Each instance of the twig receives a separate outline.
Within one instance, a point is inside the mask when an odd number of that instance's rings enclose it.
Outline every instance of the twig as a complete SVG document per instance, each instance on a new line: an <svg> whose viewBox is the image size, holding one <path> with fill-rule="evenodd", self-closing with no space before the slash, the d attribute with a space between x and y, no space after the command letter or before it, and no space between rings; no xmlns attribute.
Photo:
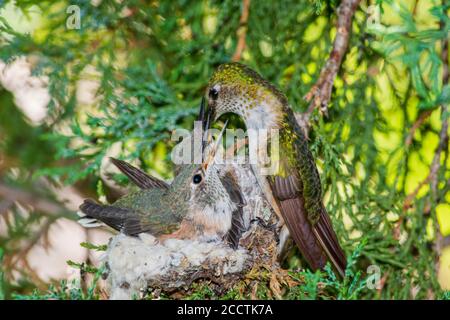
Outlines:
<svg viewBox="0 0 450 320"><path fill-rule="evenodd" d="M442 43L441 58L443 65L443 73L442 77L443 81L443 84L446 85L449 83L449 72L448 57L449 43L448 38L445 38L443 42ZM440 28L442 29L444 28L444 24L441 20L440 24Z"/></svg>
<svg viewBox="0 0 450 320"><path fill-rule="evenodd" d="M443 87L449 84L449 68L448 53L449 40L448 36L443 39L442 43L441 58L443 69L442 79L443 83ZM436 253L439 258L435 261L435 270L439 271L440 267L442 250L447 244L443 235L440 229L439 224L436 220L435 226L436 230L436 239L434 249ZM448 120L449 116L448 114L447 105L443 103L442 108L442 115L443 119L441 132L439 137L440 141L439 145L443 144L446 152L448 148ZM431 184L432 194L435 199L437 200L438 176L437 173ZM445 22L441 19L439 24L442 31L445 27ZM443 0L442 3L443 7L448 6L448 0ZM436 172L439 170L440 162L440 158L437 159L437 164L434 164L434 158L433 160L433 164L439 166ZM448 158L448 152L444 159L444 166L446 165ZM450 179L448 179L446 183L448 187ZM447 237L447 241L450 239Z"/></svg>
<svg viewBox="0 0 450 320"><path fill-rule="evenodd" d="M441 130L439 136L439 143L434 155L430 168L430 171L427 177L417 186L415 190L406 197L403 206L404 210L408 209L411 205L412 202L416 197L419 191L425 184L429 183L433 197L436 197L438 180L438 174L440 167L440 159L441 153L447 149L448 141L448 112L446 103L441 105L442 119L443 117ZM441 59L443 64L443 86L447 85L449 80L448 53L448 38L445 38L442 43ZM407 143L409 137L412 141L412 137L410 138L411 132L414 128L415 131L420 125L415 126L418 121L417 120L411 129L410 134L407 138ZM443 26L441 21L441 23L441 29Z"/></svg>
<svg viewBox="0 0 450 320"><path fill-rule="evenodd" d="M249 16L250 0L243 0L242 3L242 13L240 18L239 27L236 33L237 33L238 39L236 48L232 58L232 61L239 61L244 50L246 45L246 35L248 27L247 26L248 18Z"/></svg>
<svg viewBox="0 0 450 320"><path fill-rule="evenodd" d="M352 24L352 18L361 0L343 0L337 10L338 19L337 22L337 31L332 50L328 59L325 65L322 69L318 80L316 83L305 96L305 100L311 102L304 116L307 123L310 116L314 109L314 108L319 107L321 112L326 115L329 101L330 101L333 84L336 76L339 69L348 46Z"/></svg>
<svg viewBox="0 0 450 320"><path fill-rule="evenodd" d="M440 153L445 150L448 143L448 117L444 116L447 114L447 106L443 105L442 108L442 112L444 119L443 118L442 126L439 137L439 144L432 163L430 173L431 177L430 180L432 191L436 196L437 190L438 172L440 168Z"/></svg>
<svg viewBox="0 0 450 320"><path fill-rule="evenodd" d="M24 244L20 242L20 248L13 254L6 256L4 265L15 270L19 268L27 269L29 271L29 275L36 281L39 279L34 270L28 265L27 258L28 254L41 239L45 248L49 247L48 232L52 224L60 217L72 218L73 216L69 210L55 202L49 199L44 198L37 194L10 186L5 183L0 181L0 199L3 199L0 204L5 204L6 211L10 206L16 202L30 206L41 213L46 216L45 220L38 230L33 232ZM6 215L4 219L8 219L8 215Z"/></svg>
<svg viewBox="0 0 450 320"><path fill-rule="evenodd" d="M411 127L407 137L405 140L405 146L408 147L410 146L413 140L414 136L414 135L417 130L431 114L432 112L432 110L428 110L423 112L422 112Z"/></svg>
<svg viewBox="0 0 450 320"><path fill-rule="evenodd" d="M416 197L421 188L429 182L431 178L431 170L430 173L422 182L421 181L414 191L407 195L404 202L403 209L406 210L411 207L411 204L412 202Z"/></svg>
<svg viewBox="0 0 450 320"><path fill-rule="evenodd" d="M43 198L33 193L9 186L1 182L0 183L0 197L4 198L7 201L14 202L18 202L30 205L36 209L48 215L60 217L65 213L68 213L68 210L56 203L48 199Z"/></svg>
<svg viewBox="0 0 450 320"><path fill-rule="evenodd" d="M18 253L14 254L13 258L10 260L12 260L11 265L17 265L18 262L21 261L25 260L26 256L31 250L37 244L41 238L46 236L48 233L51 226L55 221L54 219L47 218L47 219L37 232L25 243L19 251Z"/></svg>
<svg viewBox="0 0 450 320"><path fill-rule="evenodd" d="M417 12L418 4L419 0L416 0L413 7L412 14L414 16L415 16Z"/></svg>
<svg viewBox="0 0 450 320"><path fill-rule="evenodd" d="M0 215L1 215L9 209L14 203L12 201L8 200L0 200Z"/></svg>
<svg viewBox="0 0 450 320"><path fill-rule="evenodd" d="M448 117L444 117L447 113L447 108L444 104L442 107L442 111L444 118L442 123L442 127L439 136L439 143L434 155L428 176L418 185L414 191L407 195L404 202L404 210L408 209L420 190L423 186L429 183L432 191L434 195L436 195L437 189L437 184L438 172L440 168L440 156L442 152L445 148L448 143L448 137L447 133L448 127Z"/></svg>

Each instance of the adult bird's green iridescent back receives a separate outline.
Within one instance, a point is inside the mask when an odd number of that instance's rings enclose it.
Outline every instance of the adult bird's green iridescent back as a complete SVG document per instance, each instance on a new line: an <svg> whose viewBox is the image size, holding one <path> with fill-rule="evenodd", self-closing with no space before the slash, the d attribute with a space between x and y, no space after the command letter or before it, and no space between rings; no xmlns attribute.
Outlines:
<svg viewBox="0 0 450 320"><path fill-rule="evenodd" d="M277 151L278 157L271 153L271 160L277 162L273 174L265 176L259 174L260 165L256 164L254 169L266 197L279 217L282 225L281 234L287 234L286 227L306 260L314 270L323 268L329 259L337 272L343 276L346 268L346 258L334 231L329 217L323 204L320 177L313 157L308 147L307 141L297 121L285 95L274 86L248 67L239 63L228 63L220 66L213 74L210 80L206 91L207 107L207 114L205 122L210 123L216 121L222 114L233 113L242 117L248 130L278 130L279 136L279 147ZM258 157L262 151L258 148Z"/></svg>
<svg viewBox="0 0 450 320"><path fill-rule="evenodd" d="M183 165L170 185L123 161L111 158L112 162L135 184L142 189L124 196L110 205L99 204L92 200L85 200L80 209L84 215L82 224L88 227L90 223L97 225L96 221L100 221L113 228L125 234L133 236L142 233L149 233L161 240L170 238L187 239L194 239L205 241L224 239L228 241L231 247L236 248L243 230L242 209L245 203L240 189L233 176L228 174L219 176L214 161L214 156L216 148L210 148L210 152L202 164L193 164Z"/></svg>

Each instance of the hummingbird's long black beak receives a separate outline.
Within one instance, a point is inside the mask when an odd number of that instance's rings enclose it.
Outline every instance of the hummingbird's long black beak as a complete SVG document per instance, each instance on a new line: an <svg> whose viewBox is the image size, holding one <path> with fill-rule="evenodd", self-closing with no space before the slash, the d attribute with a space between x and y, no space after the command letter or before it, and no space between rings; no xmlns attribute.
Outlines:
<svg viewBox="0 0 450 320"><path fill-rule="evenodd" d="M202 121L202 125L204 123L205 119L205 111L206 113L205 104L205 97L203 97L201 101L201 103L199 113L197 119L197 121Z"/></svg>
<svg viewBox="0 0 450 320"><path fill-rule="evenodd" d="M208 136L207 131L210 129L211 125L212 119L214 119L214 111L207 104L205 97L203 97L201 103L198 118L197 116L197 121L201 121L202 123L202 128L203 132L202 139L202 154L208 142Z"/></svg>
<svg viewBox="0 0 450 320"><path fill-rule="evenodd" d="M213 109L206 103L206 101L205 97L203 97L201 103L199 113L197 120L202 122L202 129L205 131L211 128L212 121L214 119L215 113Z"/></svg>
<svg viewBox="0 0 450 320"><path fill-rule="evenodd" d="M203 160L204 152L207 142L207 138L206 131L207 131L206 127L208 124L208 116L206 113L206 101L205 97L202 97L199 113L197 119L197 121L201 121L202 123L202 133L201 138L202 136L202 147L201 151L202 155L202 162Z"/></svg>
<svg viewBox="0 0 450 320"><path fill-rule="evenodd" d="M199 113L197 119L197 121L201 121L202 123L202 127L203 131L210 129L211 123L211 119L213 119L214 115L210 107L206 105L206 101L205 97L203 97L201 103Z"/></svg>

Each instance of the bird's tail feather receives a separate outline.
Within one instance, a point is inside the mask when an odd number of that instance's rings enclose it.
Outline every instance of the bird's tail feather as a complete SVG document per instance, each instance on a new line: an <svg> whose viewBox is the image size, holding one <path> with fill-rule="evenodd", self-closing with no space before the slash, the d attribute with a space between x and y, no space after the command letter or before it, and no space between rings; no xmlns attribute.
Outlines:
<svg viewBox="0 0 450 320"><path fill-rule="evenodd" d="M285 221L289 227L290 233L301 252L313 270L321 269L325 267L327 260L330 261L334 269L338 272L341 277L345 277L346 261L346 257L340 246L327 212L323 208L319 221L312 227L307 217L303 203L300 198L294 198L280 201Z"/></svg>
<svg viewBox="0 0 450 320"><path fill-rule="evenodd" d="M95 226L96 222L100 221L118 231L124 232L125 234L134 235L143 232L139 218L128 209L107 205L101 205L90 199L86 199L80 206L79 208L86 216L81 218L79 221L82 225L85 224L89 227Z"/></svg>
<svg viewBox="0 0 450 320"><path fill-rule="evenodd" d="M333 266L343 279L345 275L345 271L347 263L345 254L339 244L339 242L332 226L329 216L323 207L320 217L318 221L314 226L314 231L317 239L326 253Z"/></svg>
<svg viewBox="0 0 450 320"><path fill-rule="evenodd" d="M325 266L327 259L320 245L317 241L312 227L307 218L302 201L298 198L293 198L280 201L281 207L285 221L288 226L291 235L307 262L313 270L321 269Z"/></svg>

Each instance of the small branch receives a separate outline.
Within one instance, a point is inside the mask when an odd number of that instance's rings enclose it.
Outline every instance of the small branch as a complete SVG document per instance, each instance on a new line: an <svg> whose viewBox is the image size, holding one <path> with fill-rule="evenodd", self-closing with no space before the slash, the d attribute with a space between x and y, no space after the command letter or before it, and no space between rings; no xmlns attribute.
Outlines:
<svg viewBox="0 0 450 320"><path fill-rule="evenodd" d="M251 0L243 0L242 3L242 13L240 19L239 27L236 33L238 37L237 45L234 53L232 59L232 61L236 62L240 60L246 45L246 35L248 27L247 24L249 15L250 1Z"/></svg>
<svg viewBox="0 0 450 320"><path fill-rule="evenodd" d="M1 216L4 212L8 212L7 211L14 203L12 201L8 200L0 200L0 214Z"/></svg>
<svg viewBox="0 0 450 320"><path fill-rule="evenodd" d="M19 261L25 261L27 255L41 239L47 235L51 226L54 222L56 220L49 218L45 218L47 219L44 223L40 228L38 232L34 233L30 239L19 249L17 253L14 254L11 260L11 264L12 266L17 265Z"/></svg>
<svg viewBox="0 0 450 320"><path fill-rule="evenodd" d="M421 188L425 185L430 182L430 178L431 170L430 173L422 182L421 181L414 191L407 195L404 202L403 209L406 210L411 207L411 205L413 201L416 197Z"/></svg>
<svg viewBox="0 0 450 320"><path fill-rule="evenodd" d="M446 37L442 43L441 58L443 65L443 73L442 77L444 86L448 84L449 82L449 70L448 59L449 41ZM444 23L440 21L440 26L442 30L444 27Z"/></svg>
<svg viewBox="0 0 450 320"><path fill-rule="evenodd" d="M21 241L17 242L18 248L12 250L11 254L5 257L5 266L9 269L16 271L23 269L27 270L29 275L36 281L40 280L36 273L28 263L27 258L28 253L42 240L43 248L48 248L50 244L48 237L48 233L51 226L60 217L74 218L70 211L56 202L41 196L35 193L10 186L0 180L0 214L4 211L8 210L14 203L18 202L24 205L30 206L45 216L43 223L39 225L39 229L35 230L33 228L33 233L29 235L25 242ZM5 215L4 219L8 219L8 215ZM11 247L12 243L8 242Z"/></svg>
<svg viewBox="0 0 450 320"><path fill-rule="evenodd" d="M448 106L445 104L442 105L442 126L439 138L439 144L444 152L448 152L448 146L449 139L448 132ZM443 72L442 76L443 88L449 83L449 72L448 49L449 41L448 37L445 37L442 42L441 59L443 67ZM445 239L441 232L438 221L435 222L436 232L436 239L434 249L436 253L440 258L436 260L435 267L437 272L440 268L442 249L446 246ZM432 196L437 200L438 186L438 173L440 165L440 157L434 157L432 165L436 166L434 179L432 179L431 184ZM441 20L439 24L442 31L445 27L445 23ZM446 166L448 155L447 153L444 159L444 166ZM443 0L442 3L444 6L448 5L448 0ZM447 185L450 180L449 178L447 181Z"/></svg>
<svg viewBox="0 0 450 320"><path fill-rule="evenodd" d="M430 171L427 177L417 186L415 190L406 197L403 206L404 210L408 209L422 187L426 184L430 184L431 191L433 196L436 197L437 193L438 179L438 174L440 167L440 161L441 153L447 149L448 141L448 114L447 105L443 104L441 107L442 117L442 125L439 137L439 143L434 155L430 168ZM448 40L446 37L442 43L441 57L443 65L443 87L448 84L449 79L448 56ZM421 114L421 115L411 129L410 133L407 138L406 143L408 146L412 141L412 137L415 131L432 111L428 111ZM441 21L441 23L441 29L443 26Z"/></svg>
<svg viewBox="0 0 450 320"><path fill-rule="evenodd" d="M352 19L357 7L361 0L342 0L342 1L337 10L338 19L336 28L337 32L329 58L321 71L318 81L316 83L305 96L305 100L311 102L304 116L307 123L308 122L310 115L316 107L320 107L321 112L326 115L329 101L330 101L333 84L336 76L348 47L352 24Z"/></svg>
<svg viewBox="0 0 450 320"><path fill-rule="evenodd" d="M417 13L418 4L419 0L415 0L414 6L413 7L412 14L414 17Z"/></svg>
<svg viewBox="0 0 450 320"><path fill-rule="evenodd" d="M447 111L447 107L443 105L442 107L442 111L444 118L442 123L442 127L439 136L439 143L434 155L428 176L417 186L415 190L408 195L405 199L404 204L404 210L408 209L422 187L430 182L431 189L433 194L436 195L437 191L438 172L440 168L440 155L445 149L448 143L448 137L447 133L448 129L448 117L444 117Z"/></svg>
<svg viewBox="0 0 450 320"><path fill-rule="evenodd" d="M405 140L405 146L408 147L411 145L414 137L414 135L417 130L425 121L431 114L432 112L432 110L428 110L423 112L422 112L411 127L407 137Z"/></svg>
<svg viewBox="0 0 450 320"><path fill-rule="evenodd" d="M447 107L443 105L442 108L442 113L444 118L442 124L442 126L439 137L439 144L436 152L433 159L430 172L431 178L430 177L431 183L432 192L436 195L437 191L438 172L440 168L440 156L441 152L445 151L447 147L448 143L448 117L444 116L447 114Z"/></svg>
<svg viewBox="0 0 450 320"><path fill-rule="evenodd" d="M56 203L48 199L43 198L33 193L16 188L11 187L0 181L0 197L6 201L13 202L18 202L30 205L31 206L47 215L59 217L68 212L68 210Z"/></svg>

